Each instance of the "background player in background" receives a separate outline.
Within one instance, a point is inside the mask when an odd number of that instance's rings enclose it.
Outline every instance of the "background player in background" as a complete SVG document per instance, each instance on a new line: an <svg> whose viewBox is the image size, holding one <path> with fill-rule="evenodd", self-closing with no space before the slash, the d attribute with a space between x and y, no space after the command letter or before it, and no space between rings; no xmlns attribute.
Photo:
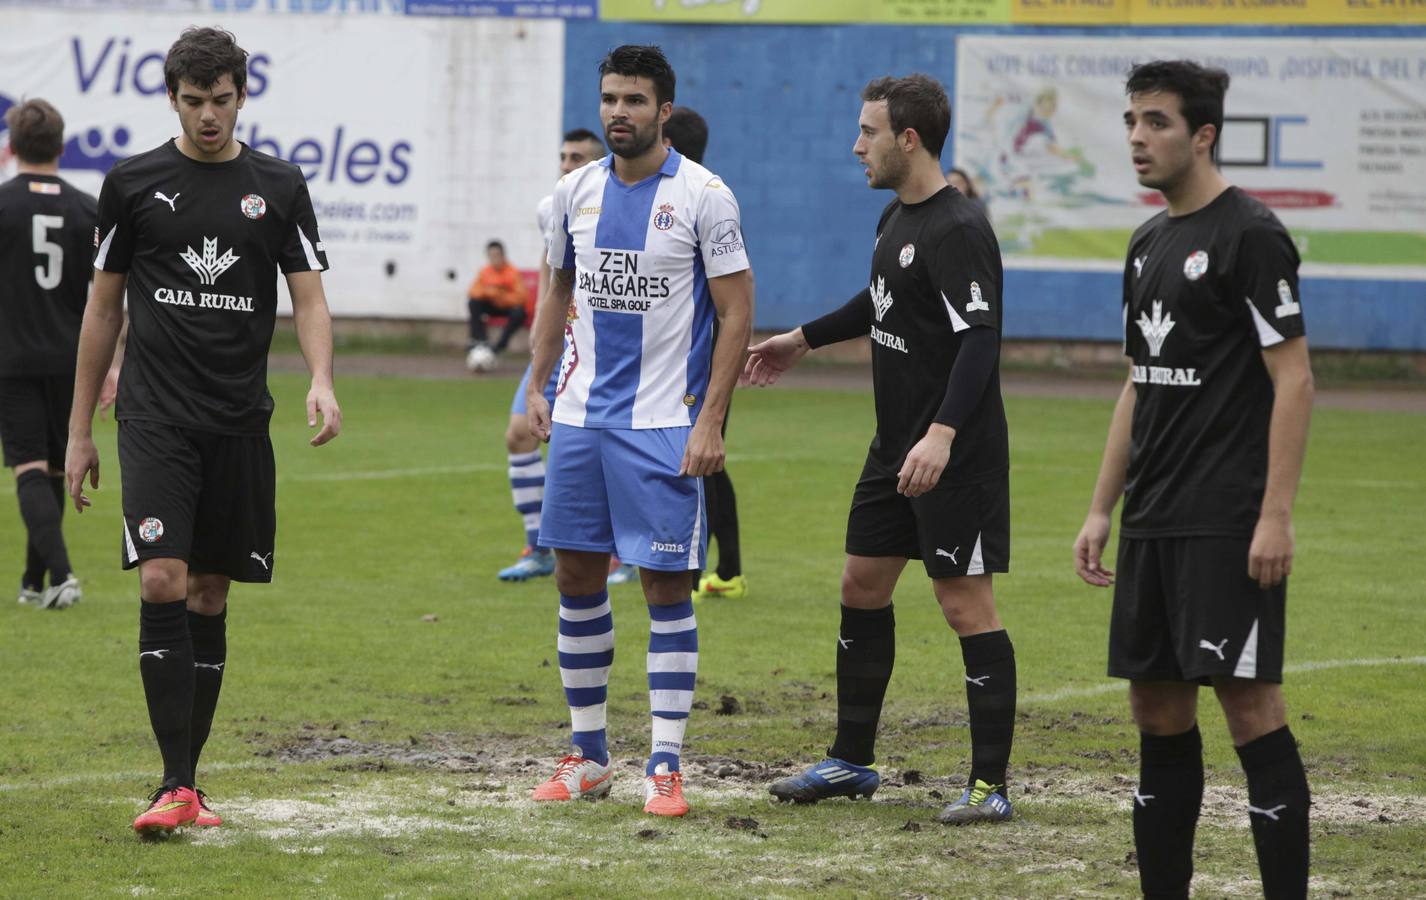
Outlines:
<svg viewBox="0 0 1426 900"><path fill-rule="evenodd" d="M718 565L715 574L703 576L701 570L694 573L695 601L714 596L739 598L746 596L746 584L742 574L736 499L731 480L726 468L704 477L705 501L709 535L718 544ZM702 116L689 107L676 106L663 128L663 143L687 159L702 165L709 138L708 126ZM725 414L721 433L726 441L728 419ZM712 340L717 341L718 327L715 318ZM711 237L716 245L719 234Z"/></svg>
<svg viewBox="0 0 1426 900"><path fill-rule="evenodd" d="M611 552L638 566L651 621L647 660L653 743L645 774L645 812L659 815L684 816L680 755L696 678L698 645L689 571L701 567L705 546L701 477L721 468L724 456L721 427L750 333L754 283L742 243L737 202L721 179L661 143L661 128L673 110L675 74L657 47L622 46L600 63L600 112L612 156L563 178L554 195L555 227L550 245L552 284L538 317L528 404L532 430L550 441L549 480L540 541L555 548L560 596L559 661L572 721L571 751L533 795L538 801L607 795L613 773L605 734L608 674L613 655L613 625L604 572ZM560 392L552 414L539 388L560 358L562 314L566 339L560 366ZM716 345L710 336L715 313L722 327ZM721 226L725 240L711 239Z"/></svg>
<svg viewBox="0 0 1426 900"><path fill-rule="evenodd" d="M1290 235L1267 207L1226 182L1213 162L1229 75L1185 61L1155 61L1135 67L1128 77L1127 137L1139 183L1162 193L1168 208L1141 226L1131 239L1123 280L1125 350L1132 364L1115 410L1088 516L1075 544L1075 571L1091 586L1115 586L1109 645L1109 675L1130 679L1129 702L1141 735L1141 771L1132 811L1142 889L1153 897L1188 897L1204 773L1196 714L1199 684L1212 684L1248 779L1248 812L1267 898L1305 897L1307 888L1309 787L1295 741L1287 726L1281 690L1286 582L1294 557L1291 514L1305 451L1313 387L1298 291L1298 255ZM1123 495L1117 579L1100 561L1111 531L1109 516Z"/></svg>
<svg viewBox="0 0 1426 900"><path fill-rule="evenodd" d="M467 367L474 371L481 368L479 360L488 353L499 354L505 350L514 334L525 324L528 291L520 271L508 261L503 243L498 240L490 240L486 246L487 264L482 267L468 289L468 304L470 347L467 358ZM507 320L494 347L488 345L486 318L504 316Z"/></svg>
<svg viewBox="0 0 1426 900"><path fill-rule="evenodd" d="M90 275L89 263L97 201L59 177L58 161L63 149L64 119L51 103L33 98L11 107L5 115L10 147L18 164L16 177L0 187L0 437L5 465L15 472L18 506L27 531L26 560L17 600L50 609L64 609L81 599L80 585L73 573L62 531L64 501L63 472L69 406L73 392L75 357Z"/></svg>
<svg viewBox="0 0 1426 900"><path fill-rule="evenodd" d="M545 465L540 450L540 440L530 429L525 400L530 371L528 364L512 400L505 438L513 502L523 521L525 533L525 546L516 562L500 571L497 576L503 581L521 581L553 574L555 564L553 551L538 546L538 541L545 482ZM564 176L602 156L605 148L599 137L592 131L580 128L569 131L563 137L559 155L560 175ZM537 206L537 223L546 252L553 221L553 195L546 195ZM540 256L537 301L543 297L548 287L550 270L543 251ZM559 373L554 371L549 379L544 392L548 402L553 406Z"/></svg>
<svg viewBox="0 0 1426 900"><path fill-rule="evenodd" d="M985 197L980 193L968 172L958 167L954 167L946 171L946 183L955 188L968 198L976 202L989 219L989 208Z"/></svg>
<svg viewBox="0 0 1426 900"><path fill-rule="evenodd" d="M871 187L896 191L877 227L870 286L837 311L751 348L746 377L753 384L772 384L810 349L869 334L873 342L873 382L878 427L854 495L848 525L837 660L838 726L829 758L769 788L778 799L809 802L835 796L870 796L880 784L873 764L876 729L896 653L892 592L909 558L922 560L946 620L960 637L970 721L972 760L966 791L939 816L946 823L1007 820L1012 814L1004 786L1014 727L1016 669L1012 644L998 617L992 592L991 573L1007 571L1009 560L1009 498L1007 429L998 374L1003 281L998 243L978 205L947 186L938 161L950 124L950 105L941 84L924 75L874 80L862 92L861 134L854 147Z"/></svg>
<svg viewBox="0 0 1426 900"><path fill-rule="evenodd" d="M269 582L275 562L275 470L269 424L274 405L266 384L266 360L275 322L278 271L286 275L298 338L313 379L306 401L308 425L324 420L311 445L321 445L338 435L342 418L332 388L332 330L320 274L327 264L306 183L298 167L240 144L232 134L245 97L246 55L227 31L190 28L170 48L164 67L168 95L182 129L178 138L118 163L105 178L99 201L93 287L80 336L66 472L69 493L80 511L91 502L83 493L84 478L98 488L99 462L90 425L123 319L123 298L128 287L130 319L116 410L123 487L123 568L139 567L141 598L138 662L151 723L165 771L148 809L133 822L139 834L163 833L189 823L221 825L195 788L195 768L209 733L226 665L226 606L231 581Z"/></svg>

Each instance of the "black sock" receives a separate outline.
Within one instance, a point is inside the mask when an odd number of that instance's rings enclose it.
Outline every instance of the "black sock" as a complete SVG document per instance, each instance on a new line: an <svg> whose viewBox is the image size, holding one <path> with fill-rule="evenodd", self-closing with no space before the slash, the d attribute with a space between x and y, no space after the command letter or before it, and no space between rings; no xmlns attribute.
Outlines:
<svg viewBox="0 0 1426 900"><path fill-rule="evenodd" d="M1236 749L1247 777L1251 825L1266 900L1306 897L1309 867L1309 819L1310 793L1304 769L1294 737L1286 725Z"/></svg>
<svg viewBox="0 0 1426 900"><path fill-rule="evenodd" d="M875 761L874 744L885 692L893 670L895 651L895 623L893 606L889 604L881 609L860 609L841 606L841 624L836 663L838 694L838 719L836 739L828 752L830 756L857 765L870 765Z"/></svg>
<svg viewBox="0 0 1426 900"><path fill-rule="evenodd" d="M17 478L16 489L21 515L28 530L30 541L50 573L51 587L67 579L71 570L61 528L61 508L54 497L47 474L39 470L28 470Z"/></svg>
<svg viewBox="0 0 1426 900"><path fill-rule="evenodd" d="M45 572L44 560L39 554L32 541L27 538L26 566L21 581L22 586L35 590L41 590L44 584Z"/></svg>
<svg viewBox="0 0 1426 900"><path fill-rule="evenodd" d="M193 644L189 632L187 608L184 600L167 603L142 603L140 626L140 669L152 727L163 759L165 787L193 787L193 779L190 758L190 728L194 696Z"/></svg>
<svg viewBox="0 0 1426 900"><path fill-rule="evenodd" d="M1200 731L1195 727L1178 735L1160 736L1141 733L1140 779L1133 802L1133 829L1142 890L1146 898L1188 898L1193 866L1192 862L1194 834L1202 800L1204 777Z"/></svg>
<svg viewBox="0 0 1426 900"><path fill-rule="evenodd" d="M709 477L707 483L709 487L709 529L718 546L718 563L716 571L719 578L726 581L738 576L742 573L736 500L731 480L726 470ZM716 502L710 499L716 496Z"/></svg>
<svg viewBox="0 0 1426 900"><path fill-rule="evenodd" d="M187 618L192 641L194 665L194 697L192 706L190 748L190 762L195 780L199 757L209 735L222 684L226 657L226 607L215 616L208 616L189 611Z"/></svg>
<svg viewBox="0 0 1426 900"><path fill-rule="evenodd" d="M978 779L988 784L1004 786L1013 739L1016 699L1016 670L1013 645L1004 629L960 638L961 650L964 663L972 749L970 786Z"/></svg>

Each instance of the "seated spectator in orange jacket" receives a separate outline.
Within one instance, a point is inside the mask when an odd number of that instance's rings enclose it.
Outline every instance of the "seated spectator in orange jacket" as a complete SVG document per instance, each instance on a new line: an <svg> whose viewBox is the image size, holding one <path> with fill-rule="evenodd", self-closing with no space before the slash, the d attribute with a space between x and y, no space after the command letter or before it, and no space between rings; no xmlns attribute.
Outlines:
<svg viewBox="0 0 1426 900"><path fill-rule="evenodd" d="M507 321L498 340L491 349L496 353L503 351L514 334L526 321L527 286L520 271L507 261L503 244L493 239L486 245L488 264L482 268L468 290L470 348L487 344L486 316L504 316Z"/></svg>

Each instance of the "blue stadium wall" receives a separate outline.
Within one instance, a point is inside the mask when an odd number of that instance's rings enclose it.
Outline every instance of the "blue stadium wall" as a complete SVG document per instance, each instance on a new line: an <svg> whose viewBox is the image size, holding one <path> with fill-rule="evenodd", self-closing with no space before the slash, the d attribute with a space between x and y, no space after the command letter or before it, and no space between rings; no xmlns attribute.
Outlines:
<svg viewBox="0 0 1426 900"><path fill-rule="evenodd" d="M566 128L597 127L597 64L609 48L626 42L662 45L678 71L678 102L696 108L709 122L711 138L705 163L727 180L738 196L758 283L757 327L765 330L798 324L841 303L865 285L877 216L892 195L868 189L852 156L861 87L874 76L924 71L941 79L954 96L957 35L968 30L952 27L854 26L716 26L572 21L567 25L564 114ZM1302 285L1313 346L1376 350L1426 350L1426 282L1309 278ZM1111 273L1018 270L1006 272L1005 334L1015 339L1120 340L1119 275ZM1426 27L1232 29L1233 36L1426 37ZM975 29L973 33L1106 34L1211 36L1225 31L1205 28L1095 29L1023 28ZM1106 127L1118 127L1116 116L1106 120ZM942 161L955 158L949 145Z"/></svg>

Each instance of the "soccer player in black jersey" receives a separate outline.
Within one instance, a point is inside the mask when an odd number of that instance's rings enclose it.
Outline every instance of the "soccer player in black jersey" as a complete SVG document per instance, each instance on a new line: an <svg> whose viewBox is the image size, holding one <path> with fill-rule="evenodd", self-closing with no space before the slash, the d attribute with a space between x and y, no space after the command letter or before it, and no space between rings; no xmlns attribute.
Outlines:
<svg viewBox="0 0 1426 900"><path fill-rule="evenodd" d="M1088 517L1075 543L1075 571L1090 585L1115 587L1109 639L1109 675L1130 679L1130 704L1141 733L1141 771L1133 805L1133 825L1143 891L1149 897L1187 897L1192 873L1192 846L1205 778L1196 715L1199 685L1213 685L1248 781L1247 807L1267 898L1305 897L1308 873L1308 784L1281 698L1286 580L1294 560L1291 512L1303 461L1313 390L1297 282L1298 255L1290 236L1269 209L1222 178L1212 153L1222 124L1228 73L1183 61L1154 61L1130 71L1125 121L1133 164L1141 185L1161 192L1168 207L1135 231L1130 243L1123 281L1124 342L1131 369L1116 406ZM1117 577L1102 564L1113 508L1123 495Z"/></svg>
<svg viewBox="0 0 1426 900"><path fill-rule="evenodd" d="M1002 272L998 243L979 205L948 186L937 161L951 122L949 104L942 86L925 75L874 80L865 89L855 153L864 165L870 186L897 192L877 226L870 285L837 311L752 347L744 377L752 384L771 384L812 348L870 334L877 430L852 501L847 534L837 661L838 726L828 758L795 777L776 782L769 790L781 799L809 802L832 796L870 796L880 784L873 766L875 735L894 658L893 589L909 558L922 560L945 618L960 638L970 719L972 762L964 796L941 812L940 821L954 824L1010 819L1005 776L1013 733L1016 686L1015 654L993 603L991 573L1007 572L1009 560L1008 441L998 373Z"/></svg>
<svg viewBox="0 0 1426 900"><path fill-rule="evenodd" d="M275 559L275 472L269 425L274 403L266 385L267 354L275 322L278 272L286 275L298 337L313 380L305 406L310 427L324 420L311 445L322 445L340 433L341 415L333 390L331 322L320 274L327 264L306 182L297 166L244 146L232 134L245 97L246 54L226 31L187 29L169 51L164 65L168 95L182 128L178 138L117 164L104 180L99 201L93 288L81 331L66 472L69 492L79 510L91 503L83 493L85 476L97 488L100 468L90 428L95 404L119 334L125 289L129 299L129 328L116 405L123 514L122 555L124 568L139 567L141 591L139 665L151 723L163 758L164 776L149 808L133 824L142 835L170 831L180 824L221 825L195 788L195 767L210 729L226 662L225 616L230 582L270 582Z"/></svg>
<svg viewBox="0 0 1426 900"><path fill-rule="evenodd" d="M96 200L59 177L58 161L62 153L64 122L59 112L45 100L30 99L8 109L5 117L11 149L18 161L17 177L0 186L0 441L5 465L14 469L18 503L27 532L26 565L20 584L18 600L48 609L65 609L81 599L80 582L73 575L61 525L64 505L63 472L69 404L72 396L76 347L90 278L89 246L96 213Z"/></svg>

